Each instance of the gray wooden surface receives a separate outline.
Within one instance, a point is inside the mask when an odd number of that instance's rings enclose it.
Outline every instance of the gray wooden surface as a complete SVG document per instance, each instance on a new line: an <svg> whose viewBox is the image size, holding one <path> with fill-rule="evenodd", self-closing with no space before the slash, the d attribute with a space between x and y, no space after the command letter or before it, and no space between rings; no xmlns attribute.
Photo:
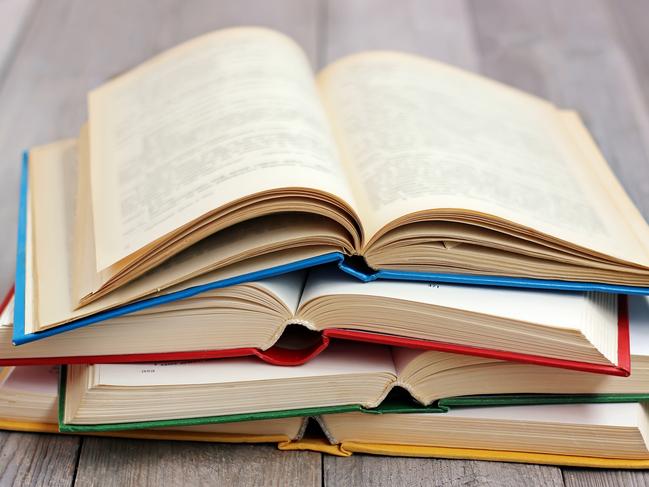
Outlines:
<svg viewBox="0 0 649 487"><path fill-rule="evenodd" d="M548 98L561 106L579 109L620 180L647 218L649 212L649 2L638 0L526 0L265 0L212 1L208 0L0 0L0 267L0 292L6 291L13 280L19 156L24 148L66 136L74 136L85 117L85 93L100 82L183 40L211 30L234 25L267 25L293 36L304 48L316 69L347 53L368 49L397 49L426 55L481 73ZM278 452L273 446L225 445L141 441L0 432L0 485L194 485L223 483L249 485L523 485L578 486L649 485L649 474L641 472L605 471L483 462L355 456L343 459L312 453Z"/></svg>

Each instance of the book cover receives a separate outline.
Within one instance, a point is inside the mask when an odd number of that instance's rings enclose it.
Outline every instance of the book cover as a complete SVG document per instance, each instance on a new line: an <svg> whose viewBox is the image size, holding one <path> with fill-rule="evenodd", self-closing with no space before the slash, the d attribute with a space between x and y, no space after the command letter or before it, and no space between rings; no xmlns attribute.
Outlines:
<svg viewBox="0 0 649 487"><path fill-rule="evenodd" d="M359 405L345 405L261 412L255 413L235 414L194 418L186 418L123 423L80 425L65 424L63 420L65 404L67 371L64 365L59 376L58 415L59 431L68 433L85 432L101 432L135 430L151 428L165 428L191 426L206 424L223 423L269 419L275 419L291 417L309 417L318 415L358 411L363 408Z"/></svg>
<svg viewBox="0 0 649 487"><path fill-rule="evenodd" d="M513 394L468 396L445 398L427 406L419 403L411 397L407 391L395 388L376 408L367 408L359 404L316 407L203 417L102 424L80 425L64 423L67 369L63 365L59 378L58 412L59 428L60 432L99 432L135 430L151 428L166 428L269 419L277 419L291 417L314 417L327 414L354 412L362 412L368 414L400 414L419 413L442 414L453 408L464 407L483 407L552 404L636 402L649 400L649 393L643 394Z"/></svg>
<svg viewBox="0 0 649 487"><path fill-rule="evenodd" d="M136 362L197 360L249 356L254 355L266 362L274 365L293 366L305 363L319 354L328 347L332 339L340 339L427 350L433 350L492 358L511 361L619 376L628 376L630 372L630 356L628 306L628 299L624 296L619 296L618 344L618 366L614 367L569 360L559 359L512 352L401 337L353 330L337 329L323 330L319 340L306 349L287 349L276 345L266 350L254 348L246 348L158 353L39 357L11 359L0 359L0 366L21 365L47 365ZM11 290L0 308L0 313L9 301L11 294Z"/></svg>
<svg viewBox="0 0 649 487"><path fill-rule="evenodd" d="M24 308L25 304L26 240L28 185L28 169L29 151L23 154L19 204L15 290L14 343L19 345L118 316L161 304L189 297L205 291L266 278L328 263L336 263L341 270L365 282L380 279L411 280L492 286L520 287L537 289L575 291L596 291L614 293L649 295L649 288L592 283L516 278L504 276L484 276L436 273L422 273L388 270L372 270L363 264L363 259L358 257L349 258L338 252L330 252L320 256L250 273L227 279L189 288L168 294L144 299L65 324L45 331L34 333L26 333Z"/></svg>
<svg viewBox="0 0 649 487"><path fill-rule="evenodd" d="M618 337L618 366L614 367L569 360L544 357L535 355L424 340L354 330L336 329L324 330L320 335L320 339L306 349L288 349L277 346L264 350L253 348L246 348L156 353L100 355L22 358L16 359L0 359L0 366L19 365L52 365L98 363L151 362L213 359L254 355L266 362L274 365L293 366L305 363L319 354L328 347L332 339L340 339L427 350L433 350L492 358L510 361L611 375L626 376L630 375L630 359L628 299L622 294L619 298ZM11 289L0 306L0 313L11 299Z"/></svg>
<svg viewBox="0 0 649 487"><path fill-rule="evenodd" d="M426 446L349 442L333 445L323 439L306 438L301 440L284 442L278 445L280 450L289 451L315 451L345 457L357 453L388 456L455 459L506 462L594 468L649 469L649 460L639 459L624 459L563 455L480 449L450 448L435 446Z"/></svg>
<svg viewBox="0 0 649 487"><path fill-rule="evenodd" d="M355 453L389 456L439 458L524 463L564 466L598 468L647 469L649 465L649 460L631 460L531 453L492 450L449 448L433 446L422 446L349 442L338 444L331 444L323 438L306 437L296 440L279 436L219 434L204 432L145 430L129 430L127 431L112 431L74 432L81 435L139 439L228 443L277 443L278 449L284 451L309 451L344 457L350 456ZM8 431L46 433L60 433L57 424L16 421L0 418L0 429Z"/></svg>

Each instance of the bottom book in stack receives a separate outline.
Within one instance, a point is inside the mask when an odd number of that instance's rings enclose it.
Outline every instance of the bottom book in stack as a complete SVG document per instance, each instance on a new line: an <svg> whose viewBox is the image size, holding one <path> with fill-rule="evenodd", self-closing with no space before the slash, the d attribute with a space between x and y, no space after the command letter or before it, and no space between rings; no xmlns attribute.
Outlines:
<svg viewBox="0 0 649 487"><path fill-rule="evenodd" d="M180 420L170 421L166 427L138 428L139 423L131 423L129 428L106 424L101 428L78 428L82 433L120 437L221 442L276 442L282 450L311 450L343 455L359 452L374 454L474 459L598 467L649 468L649 411L643 402L628 402L518 405L483 407L452 407L441 415L438 408L419 408L393 395L382 402L379 408L371 412L364 409L335 413L336 408L321 408L320 414L297 413L283 417L277 414L266 419L247 420L241 415L221 418L231 421L192 425ZM65 405L65 397L58 399L58 368L43 366L3 368L0 389L0 428L10 430L52 432L67 429L63 420L65 411L57 411L59 402ZM320 426L321 436L304 435L308 421L314 421ZM611 395L598 400L629 400L630 396ZM535 402L543 402L543 396L536 396ZM192 394L187 399L201 399ZM549 402L556 396L546 396Z"/></svg>

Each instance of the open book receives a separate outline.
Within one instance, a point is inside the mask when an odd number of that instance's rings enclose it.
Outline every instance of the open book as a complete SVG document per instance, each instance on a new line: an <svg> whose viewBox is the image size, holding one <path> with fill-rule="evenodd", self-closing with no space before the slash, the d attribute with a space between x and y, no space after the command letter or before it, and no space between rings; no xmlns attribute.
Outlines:
<svg viewBox="0 0 649 487"><path fill-rule="evenodd" d="M353 451L386 455L421 456L543 463L565 465L634 468L647 468L649 455L646 437L647 414L645 404L633 403L611 404L574 404L477 408L457 408L445 414L410 413L402 414L386 411L378 415L353 412L321 415L315 418L328 438L304 437L308 418L292 417L132 430L85 431L85 433L138 438L233 442L280 442L279 447L284 450L313 450L348 456ZM57 432L57 373L50 367L16 367L5 369L0 377L0 429ZM575 445L574 437L581 440Z"/></svg>
<svg viewBox="0 0 649 487"><path fill-rule="evenodd" d="M0 361L11 364L29 363L29 359L50 358L49 363L94 363L211 358L255 354L272 363L290 365L304 362L324 349L332 338L364 341L453 352L626 376L629 369L629 341L626 297L594 292L560 292L385 280L363 283L332 268L320 267L307 272L301 271L263 280L216 289L182 300L169 302L13 348L8 337L11 332L11 302L0 318L6 325L0 327ZM45 316L52 308L34 308L33 316ZM64 301L49 302L63 310ZM65 287L60 285L50 295L54 296ZM649 317L648 309L641 315Z"/></svg>
<svg viewBox="0 0 649 487"><path fill-rule="evenodd" d="M76 308L106 300L100 307L109 308L164 290L168 292L316 258L335 259L354 255L382 277L414 278L528 286L579 287L644 292L649 285L649 228L613 175L578 117L535 97L469 73L422 58L391 52L363 53L335 62L315 77L302 50L280 33L258 28L237 28L205 35L170 50L89 93L89 123L81 132L77 148L71 140L29 152L30 198L24 190L19 268L26 254L27 208L33 204L35 225L52 217L73 221L74 235L58 265L71 284L68 299ZM62 151L78 152L80 184L64 178L61 166L53 163ZM61 182L73 201L71 212L62 216L63 203L48 208L45 200L58 190L48 177ZM34 166L48 166L48 176L33 173ZM63 227L46 235L60 239ZM17 292L26 284L18 277Z"/></svg>
<svg viewBox="0 0 649 487"><path fill-rule="evenodd" d="M0 429L27 431L58 432L58 394L59 368L50 366L21 366L19 367L4 367L0 372ZM269 441L285 441L300 436L304 421L298 417L279 420L262 420L232 423L217 423L163 429L159 428L142 431L114 432L111 436L119 436L158 439L182 439L194 441Z"/></svg>
<svg viewBox="0 0 649 487"><path fill-rule="evenodd" d="M398 444L423 447L432 446L478 450L497 450L586 457L628 459L649 459L649 412L647 403L622 403L618 404L577 404L472 408L452 410L445 414L385 414L371 415L358 412L325 415L319 419L331 442L356 451L370 453L374 450L390 452L390 445ZM416 456L417 448L411 448L409 453ZM534 463L540 463L543 459L528 459ZM493 459L508 460L505 456Z"/></svg>
<svg viewBox="0 0 649 487"><path fill-rule="evenodd" d="M624 378L572 371L559 371L548 368L433 351L419 351L403 348L339 342L334 344L306 364L296 367L276 367L252 358L227 358L209 361L167 363L67 365L62 397L62 422L66 427L103 428L105 424L118 429L128 429L166 425L165 421L184 420L186 424L200 424L245 418L256 419L321 413L380 409L391 392L408 391L410 408L416 411L428 407L427 411L444 411L455 404L451 397L471 395L473 404L492 404L490 398L475 395L516 394L542 394L595 395L600 398L582 400L622 400L614 395L631 395L633 400L648 396L649 362L647 356L642 357L630 377ZM574 401L573 396L566 396L564 401ZM520 400L512 395L514 404ZM504 398L495 398L501 404Z"/></svg>

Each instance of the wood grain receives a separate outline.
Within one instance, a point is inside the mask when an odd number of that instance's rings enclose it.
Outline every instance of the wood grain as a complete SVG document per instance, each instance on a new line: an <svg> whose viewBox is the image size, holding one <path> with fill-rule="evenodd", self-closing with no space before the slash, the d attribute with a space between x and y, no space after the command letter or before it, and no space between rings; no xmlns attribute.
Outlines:
<svg viewBox="0 0 649 487"><path fill-rule="evenodd" d="M480 54L481 70L489 76L546 98L565 108L576 109L583 118L616 174L646 219L649 215L649 120L640 89L628 56L617 39L607 8L602 2L590 0L529 2L496 0L488 3L477 1L471 2ZM577 29L574 19L579 19Z"/></svg>
<svg viewBox="0 0 649 487"><path fill-rule="evenodd" d="M643 109L645 113L649 113L649 66L649 36L647 32L647 7L646 2L635 0L608 0L606 4L608 13L615 28L615 31L620 42L632 63L636 77L639 81L639 86L644 98L644 105Z"/></svg>
<svg viewBox="0 0 649 487"><path fill-rule="evenodd" d="M604 471L599 470L577 469L564 469L563 475L566 487L634 487L649 486L649 472L635 471L631 472L627 471L606 470Z"/></svg>
<svg viewBox="0 0 649 487"><path fill-rule="evenodd" d="M432 0L411 0L395 2L388 0L358 0L351 2L344 0L328 0L324 18L323 50L325 54L322 61L325 65L345 55L364 50L400 50L430 57L472 70L477 67L476 46L469 14L465 1Z"/></svg>
<svg viewBox="0 0 649 487"><path fill-rule="evenodd" d="M366 455L355 455L349 458L330 457L325 456L323 460L324 485L350 485L395 486L402 485L413 486L417 485L426 486L448 486L457 485L470 486L474 485L503 487L524 485L528 487L541 486L564 486L561 471L557 468L532 465L525 465L505 463L411 458L393 458L389 460L385 458Z"/></svg>
<svg viewBox="0 0 649 487"><path fill-rule="evenodd" d="M313 486L320 485L321 473L321 454L306 452L283 452L270 445L232 445L197 443L180 443L165 441L143 441L103 438L85 438L82 446L75 486L82 487L99 485L107 487L182 485L230 485L263 486L278 485Z"/></svg>
<svg viewBox="0 0 649 487"><path fill-rule="evenodd" d="M6 71L11 63L18 44L36 1L34 0L0 0L0 85Z"/></svg>
<svg viewBox="0 0 649 487"><path fill-rule="evenodd" d="M56 435L17 433L9 433L1 432L0 437L0 485L5 486L13 485L20 486L68 486L72 485L79 446L79 439L75 437Z"/></svg>

